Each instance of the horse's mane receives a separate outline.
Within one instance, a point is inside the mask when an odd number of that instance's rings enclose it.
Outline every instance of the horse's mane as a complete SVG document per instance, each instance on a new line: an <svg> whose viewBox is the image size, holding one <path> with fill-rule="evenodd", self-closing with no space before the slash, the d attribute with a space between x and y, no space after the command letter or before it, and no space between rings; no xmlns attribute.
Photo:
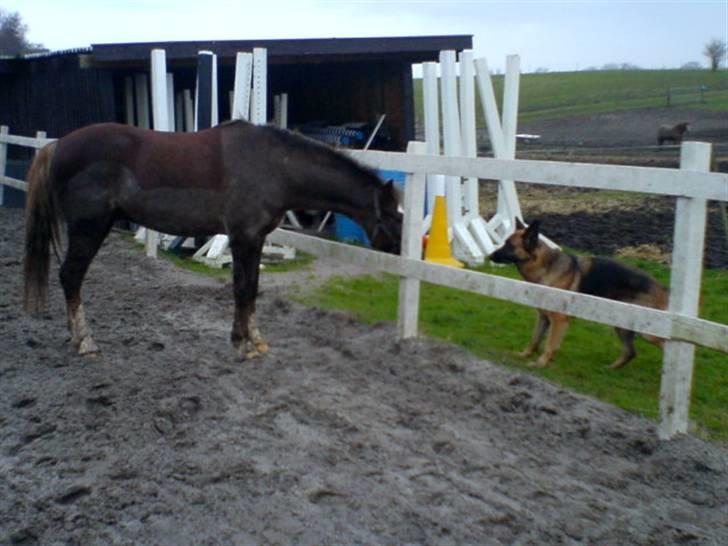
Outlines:
<svg viewBox="0 0 728 546"><path fill-rule="evenodd" d="M296 147L304 147L309 154L316 154L318 161L328 160L341 168L345 168L355 175L366 174L373 185L381 184L381 180L376 170L360 163L346 154L326 144L300 133L270 125L256 125L244 120L232 120L220 124L220 126L228 126L237 125L242 127L251 128L265 132L280 142Z"/></svg>

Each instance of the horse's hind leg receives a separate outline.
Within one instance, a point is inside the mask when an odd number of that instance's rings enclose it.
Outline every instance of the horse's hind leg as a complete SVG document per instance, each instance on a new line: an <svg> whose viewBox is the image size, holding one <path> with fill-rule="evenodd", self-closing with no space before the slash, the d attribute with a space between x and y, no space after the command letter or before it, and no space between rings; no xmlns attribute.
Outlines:
<svg viewBox="0 0 728 546"><path fill-rule="evenodd" d="M110 216L98 219L90 220L78 220L68 224L68 250L60 270L60 281L63 288L67 306L68 324L72 345L80 355L93 355L99 352L98 348L93 340L91 331L86 321L81 296L81 286L85 275L91 262L109 231L113 223Z"/></svg>

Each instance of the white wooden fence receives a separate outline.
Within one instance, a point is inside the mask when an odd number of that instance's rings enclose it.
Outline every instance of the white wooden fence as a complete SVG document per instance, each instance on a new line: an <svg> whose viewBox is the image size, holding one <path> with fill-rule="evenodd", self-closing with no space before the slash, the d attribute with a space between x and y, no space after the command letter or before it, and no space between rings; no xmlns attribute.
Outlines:
<svg viewBox="0 0 728 546"><path fill-rule="evenodd" d="M664 439L687 431L695 345L700 345L728 353L728 326L697 318L706 220L707 200L728 201L728 175L709 172L710 144L686 142L682 144L680 169L671 169L507 159L465 158L423 155L426 149L424 143L411 143L407 153L371 151L349 153L357 159L374 168L409 172L405 193L405 222L403 228L402 255L396 256L278 229L270 235L270 240L316 254L336 258L368 268L401 276L398 324L399 335L404 338L416 336L419 310L419 285L422 281L464 290L660 337L666 339L661 383L659 436ZM669 309L662 311L504 278L498 276L423 262L421 258L422 215L425 192L425 176L429 174L496 180L515 180L532 183L638 192L673 196L677 199ZM9 136L6 128L0 130L0 183L25 190L25 182L5 177L5 150L8 143L38 148L51 141L42 137L30 138Z"/></svg>

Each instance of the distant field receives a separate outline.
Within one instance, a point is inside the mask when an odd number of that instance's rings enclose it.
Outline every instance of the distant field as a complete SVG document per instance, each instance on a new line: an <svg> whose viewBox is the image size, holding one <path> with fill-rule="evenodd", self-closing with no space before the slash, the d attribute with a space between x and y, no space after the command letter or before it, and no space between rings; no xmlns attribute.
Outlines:
<svg viewBox="0 0 728 546"><path fill-rule="evenodd" d="M641 108L666 106L668 88L680 88L706 86L705 103L698 103L699 92L676 95L675 99L681 106L719 110L728 110L728 70L713 72L706 70L616 70L612 71L590 71L532 74L522 74L519 105L519 121L524 122ZM416 115L419 123L422 113L422 79L415 79L414 88ZM493 76L496 97L499 101L502 96L503 76ZM477 121L479 126L484 126L478 98Z"/></svg>

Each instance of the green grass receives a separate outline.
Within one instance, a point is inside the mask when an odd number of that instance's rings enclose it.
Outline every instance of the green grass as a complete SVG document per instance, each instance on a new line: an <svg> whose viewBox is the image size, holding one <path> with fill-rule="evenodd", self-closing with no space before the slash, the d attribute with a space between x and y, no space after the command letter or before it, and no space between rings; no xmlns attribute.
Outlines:
<svg viewBox="0 0 728 546"><path fill-rule="evenodd" d="M728 110L728 71L688 70L615 70L611 71L591 71L527 74L521 75L519 103L519 122L524 122L627 110L641 108L666 106L667 89L671 87L690 87L705 85L709 88L705 95L705 103L683 101L688 98L695 99L697 94L677 98L679 106L717 110ZM414 83L415 109L417 117L422 115L422 80L416 79ZM493 82L496 98L500 103L503 87L503 76L493 76ZM479 97L476 108L478 126L484 126Z"/></svg>
<svg viewBox="0 0 728 546"><path fill-rule="evenodd" d="M466 349L480 357L512 367L527 370L565 387L652 418L657 418L662 355L659 349L641 339L637 341L638 357L621 371L606 368L620 353L620 343L610 327L578 319L573 320L561 349L548 368L541 370L527 368L528 361L514 354L524 348L531 334L536 314L531 308L466 292L423 283L421 293L420 326L422 334L450 342ZM398 283L396 278L384 275L334 279L313 293L303 296L303 303L352 312L358 319L368 322L396 320ZM692 431L716 441L728 442L728 355L698 347L691 410ZM728 271L706 270L704 274L702 318L728 324ZM625 260L649 271L664 283L669 282L669 268L643 260ZM494 268L485 265L482 271L511 278L519 278L514 267Z"/></svg>

